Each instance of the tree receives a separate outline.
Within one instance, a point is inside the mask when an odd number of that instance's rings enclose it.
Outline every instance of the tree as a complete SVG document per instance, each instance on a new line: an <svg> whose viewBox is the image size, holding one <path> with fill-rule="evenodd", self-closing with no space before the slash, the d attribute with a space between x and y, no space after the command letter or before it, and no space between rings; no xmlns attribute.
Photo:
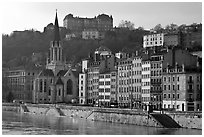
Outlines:
<svg viewBox="0 0 204 137"><path fill-rule="evenodd" d="M7 100L8 102L12 102L14 98L13 94L14 93L10 92L9 93L7 96Z"/></svg>
<svg viewBox="0 0 204 137"><path fill-rule="evenodd" d="M144 28L140 26L141 27L136 28L139 30L144 30Z"/></svg>
<svg viewBox="0 0 204 137"><path fill-rule="evenodd" d="M163 29L161 24L157 24L153 29L154 31L159 32L163 31L165 29Z"/></svg>
<svg viewBox="0 0 204 137"><path fill-rule="evenodd" d="M174 23L171 24L166 26L165 29L168 33L169 32L173 31L178 30L178 25L176 24L172 24Z"/></svg>
<svg viewBox="0 0 204 137"><path fill-rule="evenodd" d="M130 30L134 30L135 28L134 27L134 23L131 22L126 20L124 21L123 19L119 24L119 28L128 28Z"/></svg>

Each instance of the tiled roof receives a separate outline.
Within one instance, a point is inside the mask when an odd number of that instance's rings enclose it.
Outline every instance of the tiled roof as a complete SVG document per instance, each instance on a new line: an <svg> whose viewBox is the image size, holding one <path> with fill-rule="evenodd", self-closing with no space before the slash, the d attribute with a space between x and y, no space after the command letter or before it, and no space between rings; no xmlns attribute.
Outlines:
<svg viewBox="0 0 204 137"><path fill-rule="evenodd" d="M57 74L57 76L64 76L66 74L67 70L60 70Z"/></svg>
<svg viewBox="0 0 204 137"><path fill-rule="evenodd" d="M79 77L79 72L77 71L72 71L73 75L77 78Z"/></svg>
<svg viewBox="0 0 204 137"><path fill-rule="evenodd" d="M52 70L50 69L43 69L40 73L39 75L42 76L54 76L54 74Z"/></svg>
<svg viewBox="0 0 204 137"><path fill-rule="evenodd" d="M60 77L59 77L56 83L56 85L64 85L64 84Z"/></svg>

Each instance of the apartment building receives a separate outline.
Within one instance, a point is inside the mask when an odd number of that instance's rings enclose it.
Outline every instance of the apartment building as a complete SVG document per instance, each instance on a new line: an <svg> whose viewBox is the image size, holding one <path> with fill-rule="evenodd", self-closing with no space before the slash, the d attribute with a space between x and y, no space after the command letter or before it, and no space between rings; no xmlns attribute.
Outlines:
<svg viewBox="0 0 204 137"><path fill-rule="evenodd" d="M156 34L151 34L143 36L143 48L147 48L151 47L162 46L164 45L164 34L162 33L156 33L158 34L154 33Z"/></svg>
<svg viewBox="0 0 204 137"><path fill-rule="evenodd" d="M166 109L173 109L177 111L202 111L202 81L201 70L196 67L186 67L183 63L182 67L177 64L174 66L170 66L164 69L163 72L163 108Z"/></svg>
<svg viewBox="0 0 204 137"><path fill-rule="evenodd" d="M116 71L110 71L102 73L99 76L99 106L104 106L108 107L112 104L110 103L116 103L117 101L116 94L117 88L116 84L117 80L117 75Z"/></svg>

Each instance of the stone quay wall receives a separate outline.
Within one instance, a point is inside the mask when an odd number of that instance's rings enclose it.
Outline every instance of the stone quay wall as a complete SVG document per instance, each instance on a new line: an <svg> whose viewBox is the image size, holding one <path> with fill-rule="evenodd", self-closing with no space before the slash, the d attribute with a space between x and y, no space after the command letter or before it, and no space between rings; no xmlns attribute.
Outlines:
<svg viewBox="0 0 204 137"><path fill-rule="evenodd" d="M173 112L169 113L171 112L166 112L166 114L167 114L177 122L181 127L193 129L202 129L202 113L200 112Z"/></svg>
<svg viewBox="0 0 204 137"><path fill-rule="evenodd" d="M112 122L113 123L131 124L143 126L162 127L163 127L161 124L150 115L149 115L145 112L133 109L132 110L128 109L108 108L89 107L85 106L71 106L60 104L55 105L51 104L26 104L27 107L29 111L29 113L36 114L50 115L57 116L63 116L61 115L68 117L75 117L93 120L96 121ZM202 113L182 112L170 112L164 112L172 118L182 127L187 128L198 129L202 129ZM9 104L3 103L2 108L2 110L19 112L23 109L19 106L21 105Z"/></svg>

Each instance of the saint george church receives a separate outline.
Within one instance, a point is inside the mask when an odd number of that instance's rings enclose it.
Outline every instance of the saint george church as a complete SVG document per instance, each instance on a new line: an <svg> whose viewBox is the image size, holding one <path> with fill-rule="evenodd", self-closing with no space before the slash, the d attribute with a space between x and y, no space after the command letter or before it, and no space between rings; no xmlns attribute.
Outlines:
<svg viewBox="0 0 204 137"><path fill-rule="evenodd" d="M65 62L63 58L63 48L60 39L59 27L58 22L57 11L56 14L54 28L54 36L53 41L50 42L50 46L47 59L46 68L43 69L37 76L34 81L33 99L32 103L43 103L41 104L48 103L69 103L73 101L71 100L76 100L78 96L78 72L73 70L73 69L66 67Z"/></svg>

